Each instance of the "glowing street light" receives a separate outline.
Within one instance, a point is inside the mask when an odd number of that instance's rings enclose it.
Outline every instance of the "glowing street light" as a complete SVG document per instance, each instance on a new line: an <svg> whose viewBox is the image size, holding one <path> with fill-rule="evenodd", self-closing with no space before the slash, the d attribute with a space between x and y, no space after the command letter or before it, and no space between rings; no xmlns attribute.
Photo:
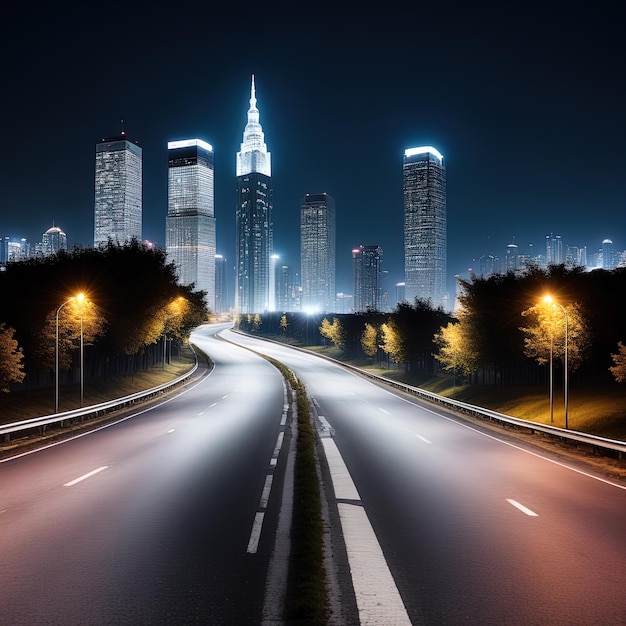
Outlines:
<svg viewBox="0 0 626 626"><path fill-rule="evenodd" d="M565 324L564 343L564 401L565 423L565 428L568 429L568 401L569 397L568 382L568 316L566 308L562 305L554 300L550 295L544 296L544 302L550 304L554 307L559 307L563 312ZM551 421L552 419L552 343L551 346L551 382Z"/></svg>
<svg viewBox="0 0 626 626"><path fill-rule="evenodd" d="M59 405L59 314L62 308L71 302L77 300L82 303L85 297L83 293L79 293L77 296L70 298L58 307L55 314L56 330L55 357L55 413L58 413ZM83 357L82 353L83 347L82 307L81 310L81 361L80 365L81 387L81 405L82 407L83 391L82 383L83 379Z"/></svg>

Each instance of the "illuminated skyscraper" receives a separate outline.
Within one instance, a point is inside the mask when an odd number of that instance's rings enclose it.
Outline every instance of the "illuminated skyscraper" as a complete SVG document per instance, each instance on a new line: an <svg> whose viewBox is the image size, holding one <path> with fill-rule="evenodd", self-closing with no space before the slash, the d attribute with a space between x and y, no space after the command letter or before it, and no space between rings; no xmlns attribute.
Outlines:
<svg viewBox="0 0 626 626"><path fill-rule="evenodd" d="M307 194L302 201L300 225L301 233L301 264L302 306L303 310L314 310L324 312L335 312L335 266L336 250L335 205L334 198L324 192L323 194Z"/></svg>
<svg viewBox="0 0 626 626"><path fill-rule="evenodd" d="M123 243L135 239L141 241L142 237L142 149L137 145L127 140L124 131L119 137L104 139L96 145L94 225L94 246L106 244L110 238L114 242Z"/></svg>
<svg viewBox="0 0 626 626"><path fill-rule="evenodd" d="M362 246L352 250L354 278L354 312L364 312L369 309L377 311L382 311L381 265L383 253L382 248L375 246Z"/></svg>
<svg viewBox="0 0 626 626"><path fill-rule="evenodd" d="M447 228L446 217L446 174L442 155L434 147L424 146L405 150L403 172L405 272L405 298L411 304L415 298L430 300L434 306L444 306L446 301Z"/></svg>
<svg viewBox="0 0 626 626"><path fill-rule="evenodd" d="M41 254L46 255L54 254L62 250L67 250L67 235L59 227L53 226L42 235L41 250Z"/></svg>
<svg viewBox="0 0 626 626"><path fill-rule="evenodd" d="M551 234L546 236L546 265L554 265L564 263L563 252L563 247L561 235L555 235Z"/></svg>
<svg viewBox="0 0 626 626"><path fill-rule="evenodd" d="M216 224L214 212L214 153L211 145L199 139L168 142L168 213L166 219L166 250L169 260L175 263L179 282L184 285L194 284L196 290L206 291L206 298L208 309L215 312L215 266L216 244Z"/></svg>
<svg viewBox="0 0 626 626"><path fill-rule="evenodd" d="M237 190L236 223L236 275L235 308L238 313L260 313L274 307L270 296L270 268L273 249L271 155L267 150L256 104L254 75L251 87L250 107L248 111L248 121L243 134L243 141L236 160Z"/></svg>

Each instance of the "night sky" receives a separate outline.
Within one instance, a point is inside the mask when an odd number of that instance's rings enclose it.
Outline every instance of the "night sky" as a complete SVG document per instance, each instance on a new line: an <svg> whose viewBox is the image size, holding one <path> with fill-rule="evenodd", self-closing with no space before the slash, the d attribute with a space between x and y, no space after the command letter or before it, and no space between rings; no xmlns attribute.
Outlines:
<svg viewBox="0 0 626 626"><path fill-rule="evenodd" d="M447 172L448 270L452 290L454 275L466 272L485 253L503 256L508 243L544 249L547 233L561 234L565 243L596 251L607 236L622 250L626 248L626 151L625 44L623 3L599 1L591 3L382 3L383 8L363 9L364 3L228 3L162 3L31 3L4 13L1 29L4 134L1 155L0 234L37 241L53 221L67 233L70 244L93 245L94 145L104 137L118 136L123 125L128 138L143 147L144 182L143 237L164 246L167 205L167 141L196 137L211 143L215 150L217 251L234 260L235 157L247 118L251 74L255 74L260 119L273 163L275 252L288 264L299 267L299 207L303 194L327 192L335 197L337 210L337 290L352 293L351 248L360 245L381 245L392 284L403 279L402 159L405 148L430 144L444 154Z"/></svg>

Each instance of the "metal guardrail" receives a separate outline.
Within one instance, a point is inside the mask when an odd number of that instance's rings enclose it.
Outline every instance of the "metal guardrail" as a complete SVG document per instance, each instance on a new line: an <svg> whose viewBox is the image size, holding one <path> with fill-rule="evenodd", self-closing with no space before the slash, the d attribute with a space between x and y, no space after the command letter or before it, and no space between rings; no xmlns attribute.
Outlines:
<svg viewBox="0 0 626 626"><path fill-rule="evenodd" d="M621 460L626 459L626 442L614 440L580 432L537 423L503 414L487 409L435 394L431 392L383 377L325 355L321 354L296 346L254 335L249 336L292 348L325 359L345 368L349 369L360 375L374 380L420 398L425 401L447 408L454 411L528 431L532 434L539 433L572 444L588 446L596 453L606 456L611 456Z"/></svg>
<svg viewBox="0 0 626 626"><path fill-rule="evenodd" d="M44 429L49 425L57 423L61 424L66 421L72 421L78 418L87 419L101 416L105 414L137 403L159 395L189 378L198 369L198 360L194 350L195 363L191 370L173 380L153 388L95 405L60 413L37 417L0 426L0 437L4 437L5 442L10 442L11 434L32 429Z"/></svg>
<svg viewBox="0 0 626 626"><path fill-rule="evenodd" d="M407 393L415 395L428 402L436 404L452 410L476 417L485 418L491 421L521 429L525 429L533 433L538 432L560 440L587 446L606 456L615 456L620 460L626 459L626 442L614 440L580 432L537 423L503 414L487 409L435 394L419 388L385 378L323 355L318 355L331 360L336 363L354 371L358 374L396 388Z"/></svg>

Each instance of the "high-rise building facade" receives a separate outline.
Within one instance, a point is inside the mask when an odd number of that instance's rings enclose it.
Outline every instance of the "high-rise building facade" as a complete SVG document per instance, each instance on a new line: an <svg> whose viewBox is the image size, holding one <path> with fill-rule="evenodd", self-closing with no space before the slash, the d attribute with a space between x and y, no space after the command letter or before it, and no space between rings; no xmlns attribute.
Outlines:
<svg viewBox="0 0 626 626"><path fill-rule="evenodd" d="M106 245L109 240L120 244L135 239L141 241L142 237L142 149L138 145L127 140L124 131L120 137L104 139L96 145L95 174L94 235L94 246Z"/></svg>
<svg viewBox="0 0 626 626"><path fill-rule="evenodd" d="M62 250L66 250L68 249L66 233L57 226L52 226L42 235L42 239L40 247L41 254L46 255L54 254Z"/></svg>
<svg viewBox="0 0 626 626"><path fill-rule="evenodd" d="M270 277L273 249L271 154L267 150L256 104L254 75L251 87L250 107L248 111L248 120L243 133L243 141L236 158L237 193L236 220L236 275L235 308L238 313L260 313L273 308L273 298L269 295L272 284Z"/></svg>
<svg viewBox="0 0 626 626"><path fill-rule="evenodd" d="M560 235L548 234L550 235L546 235L546 255L545 259L546 265L554 265L564 263L563 250L563 243Z"/></svg>
<svg viewBox="0 0 626 626"><path fill-rule="evenodd" d="M169 260L174 262L180 284L185 285L193 284L196 290L206 291L206 300L209 310L215 311L215 298L216 294L215 281L216 223L214 211L214 155L212 146L204 141L196 139L168 142L168 211L166 219L166 250Z"/></svg>
<svg viewBox="0 0 626 626"><path fill-rule="evenodd" d="M446 281L447 261L446 173L442 154L431 146L407 149L404 154L403 171L405 279L405 299L411 303L417 298L431 301L434 306L445 306L447 301Z"/></svg>
<svg viewBox="0 0 626 626"><path fill-rule="evenodd" d="M382 248L378 246L361 246L352 250L353 264L354 288L353 304L355 312L364 312L368 310L382 311L381 265L383 254Z"/></svg>
<svg viewBox="0 0 626 626"><path fill-rule="evenodd" d="M224 313L228 312L230 305L228 283L228 261L222 254L215 254L215 313Z"/></svg>
<svg viewBox="0 0 626 626"><path fill-rule="evenodd" d="M312 310L324 312L335 312L336 225L335 206L334 198L326 193L320 194L307 194L302 201L300 214L302 309L307 310Z"/></svg>

